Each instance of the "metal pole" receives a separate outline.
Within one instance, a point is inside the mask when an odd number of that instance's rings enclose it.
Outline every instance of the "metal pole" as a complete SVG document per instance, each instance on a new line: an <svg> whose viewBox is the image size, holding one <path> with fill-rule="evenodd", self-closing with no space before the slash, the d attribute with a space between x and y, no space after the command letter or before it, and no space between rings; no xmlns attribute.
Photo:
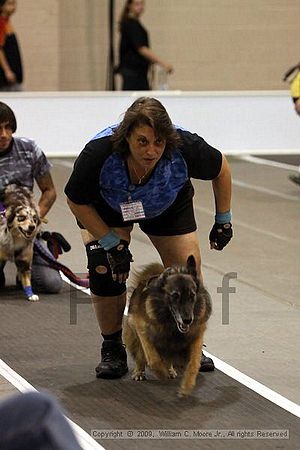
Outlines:
<svg viewBox="0 0 300 450"><path fill-rule="evenodd" d="M108 75L107 86L108 90L115 90L114 71L114 14L115 4L114 0L109 0L109 45L108 66Z"/></svg>

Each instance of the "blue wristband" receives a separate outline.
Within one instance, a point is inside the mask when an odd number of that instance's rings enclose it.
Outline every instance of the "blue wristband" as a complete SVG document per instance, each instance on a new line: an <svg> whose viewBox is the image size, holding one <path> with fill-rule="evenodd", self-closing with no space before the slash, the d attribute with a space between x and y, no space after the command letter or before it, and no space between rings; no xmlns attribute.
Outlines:
<svg viewBox="0 0 300 450"><path fill-rule="evenodd" d="M232 216L231 211L228 211L224 213L216 213L215 217L215 221L216 223L223 224L231 222Z"/></svg>
<svg viewBox="0 0 300 450"><path fill-rule="evenodd" d="M120 243L120 237L115 233L116 232L110 231L98 241L100 245L103 249L107 251L114 247Z"/></svg>

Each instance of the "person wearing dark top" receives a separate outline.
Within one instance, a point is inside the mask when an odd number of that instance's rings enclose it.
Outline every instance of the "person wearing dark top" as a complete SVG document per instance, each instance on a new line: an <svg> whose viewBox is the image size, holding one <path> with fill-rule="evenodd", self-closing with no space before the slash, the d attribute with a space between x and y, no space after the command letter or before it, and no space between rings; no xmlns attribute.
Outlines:
<svg viewBox="0 0 300 450"><path fill-rule="evenodd" d="M163 266L185 265L189 255L193 254L197 263L197 270L201 278L201 261L193 203L194 190L190 178L212 180L216 209L215 222L209 236L211 249L221 250L231 240L232 232L230 205L231 201L231 178L230 169L225 157L220 151L212 147L196 134L173 125L164 106L156 98L140 97L128 108L122 121L119 125L109 127L97 134L85 147L75 162L73 170L65 188L69 206L76 218L86 247L92 299L98 323L104 339L101 351L102 360L96 368L96 376L100 378L119 378L127 372L126 352L122 342L122 321L126 300L126 284L132 259L129 248L131 231L134 223L138 223L142 231L148 236L160 255ZM202 354L201 371L214 370L213 361Z"/></svg>
<svg viewBox="0 0 300 450"><path fill-rule="evenodd" d="M123 81L122 90L149 90L148 73L149 67L151 63L155 63L159 65L168 73L173 72L173 67L168 63L164 61L154 54L150 47L148 34L146 30L139 20L140 17L144 10L144 0L127 0L120 21L120 30L121 36L119 54L119 65L118 70L122 77Z"/></svg>
<svg viewBox="0 0 300 450"><path fill-rule="evenodd" d="M20 91L23 78L23 73L21 57L18 42L10 21L10 17L16 11L16 0L0 0L0 91Z"/></svg>

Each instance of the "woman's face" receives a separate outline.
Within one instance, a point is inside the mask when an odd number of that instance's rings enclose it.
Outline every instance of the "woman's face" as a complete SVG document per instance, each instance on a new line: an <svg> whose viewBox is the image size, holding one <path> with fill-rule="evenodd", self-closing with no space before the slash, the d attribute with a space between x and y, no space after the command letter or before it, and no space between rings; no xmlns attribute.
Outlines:
<svg viewBox="0 0 300 450"><path fill-rule="evenodd" d="M144 1L145 0L133 0L129 6L129 12L133 17L137 17L137 18L142 14L143 14L145 6Z"/></svg>
<svg viewBox="0 0 300 450"><path fill-rule="evenodd" d="M3 5L1 9L1 13L3 16L10 17L16 10L16 0L6 0L6 1Z"/></svg>
<svg viewBox="0 0 300 450"><path fill-rule="evenodd" d="M135 128L132 132L126 139L128 143L132 160L134 161L136 165L149 170L153 168L160 159L164 152L166 145L166 140L155 135L154 130L150 126L146 125L142 125Z"/></svg>

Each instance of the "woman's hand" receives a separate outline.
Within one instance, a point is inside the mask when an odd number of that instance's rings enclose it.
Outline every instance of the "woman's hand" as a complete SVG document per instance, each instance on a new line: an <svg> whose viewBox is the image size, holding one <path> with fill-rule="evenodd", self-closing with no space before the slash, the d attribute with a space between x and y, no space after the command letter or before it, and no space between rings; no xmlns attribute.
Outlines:
<svg viewBox="0 0 300 450"><path fill-rule="evenodd" d="M215 223L212 228L209 235L210 247L212 249L218 250L222 250L229 242L231 239L233 235L232 226L231 222L223 224Z"/></svg>
<svg viewBox="0 0 300 450"><path fill-rule="evenodd" d="M119 244L106 251L108 260L112 273L113 280L121 283L125 282L129 275L130 268L130 264L133 260L132 255L128 248L128 244L126 240L121 240Z"/></svg>
<svg viewBox="0 0 300 450"><path fill-rule="evenodd" d="M174 69L172 65L167 63L166 62L163 66L163 67L167 73L168 74L170 74L174 72Z"/></svg>
<svg viewBox="0 0 300 450"><path fill-rule="evenodd" d="M15 73L11 70L10 69L5 71L5 76L8 83L13 84L16 82L16 77Z"/></svg>

